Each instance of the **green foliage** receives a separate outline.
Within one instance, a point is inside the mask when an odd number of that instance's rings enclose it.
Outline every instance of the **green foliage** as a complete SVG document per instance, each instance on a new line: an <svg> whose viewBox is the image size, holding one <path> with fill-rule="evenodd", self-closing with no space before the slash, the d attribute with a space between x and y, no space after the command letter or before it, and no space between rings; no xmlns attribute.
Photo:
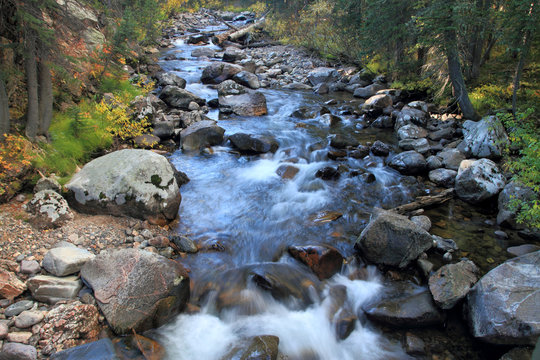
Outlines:
<svg viewBox="0 0 540 360"><path fill-rule="evenodd" d="M534 108L530 108L523 113L518 113L515 118L510 114L498 114L508 130L509 136L511 143L510 148L518 152L519 156L512 158L509 153L506 160L506 168L514 174L513 178L524 185L533 189L536 194L540 193L540 134L538 131L539 120ZM517 221L520 223L524 223L531 227L540 228L540 201L536 199L532 201L521 201L514 199L512 205L515 209L519 209Z"/></svg>

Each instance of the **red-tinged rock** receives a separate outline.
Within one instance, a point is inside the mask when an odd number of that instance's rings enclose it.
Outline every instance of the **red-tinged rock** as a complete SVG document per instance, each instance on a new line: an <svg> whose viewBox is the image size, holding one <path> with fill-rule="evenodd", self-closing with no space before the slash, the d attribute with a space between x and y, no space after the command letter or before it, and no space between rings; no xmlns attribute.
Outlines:
<svg viewBox="0 0 540 360"><path fill-rule="evenodd" d="M288 250L291 255L296 259L307 265L319 278L321 280L330 278L335 274L340 271L343 263L343 256L335 249L329 246L315 245L311 245L307 246L291 246Z"/></svg>
<svg viewBox="0 0 540 360"><path fill-rule="evenodd" d="M300 170L296 167L291 165L281 165L276 171L277 174L283 179L289 180L294 178Z"/></svg>
<svg viewBox="0 0 540 360"><path fill-rule="evenodd" d="M25 283L18 279L14 273L5 270L0 267L0 297L12 300L16 297L23 293L27 288Z"/></svg>

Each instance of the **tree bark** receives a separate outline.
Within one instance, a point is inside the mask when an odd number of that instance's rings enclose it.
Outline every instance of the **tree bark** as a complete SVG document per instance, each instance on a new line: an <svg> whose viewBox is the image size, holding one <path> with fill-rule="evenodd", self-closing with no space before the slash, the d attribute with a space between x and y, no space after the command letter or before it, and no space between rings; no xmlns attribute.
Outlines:
<svg viewBox="0 0 540 360"><path fill-rule="evenodd" d="M413 202L399 206L389 210L396 212L400 214L408 214L419 209L432 206L439 205L453 198L454 196L454 189L450 188L443 191L437 195L417 197L414 202Z"/></svg>
<svg viewBox="0 0 540 360"><path fill-rule="evenodd" d="M52 121L53 111L53 92L51 75L49 67L43 58L39 63L39 118L40 118L38 134L49 138L48 131Z"/></svg>
<svg viewBox="0 0 540 360"><path fill-rule="evenodd" d="M526 58L528 54L530 46L530 31L526 31L524 36L523 43L523 47L521 51L515 74L513 83L512 104L512 114L514 118L516 117L517 105L517 93L519 89L520 85L520 81L522 74Z"/></svg>
<svg viewBox="0 0 540 360"><path fill-rule="evenodd" d="M39 107L38 84L37 64L36 57L36 43L35 34L29 31L26 38L25 51L25 69L27 82L28 104L27 109L26 136L31 139L35 139L38 133L39 125Z"/></svg>
<svg viewBox="0 0 540 360"><path fill-rule="evenodd" d="M0 142L4 141L4 134L8 134L10 130L9 102L8 95L7 95L4 82L2 78L0 78Z"/></svg>

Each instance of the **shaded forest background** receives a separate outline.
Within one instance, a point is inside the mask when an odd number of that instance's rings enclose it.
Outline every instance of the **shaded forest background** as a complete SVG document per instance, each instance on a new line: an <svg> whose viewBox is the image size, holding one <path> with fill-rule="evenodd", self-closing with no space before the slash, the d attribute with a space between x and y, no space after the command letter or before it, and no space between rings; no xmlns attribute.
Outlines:
<svg viewBox="0 0 540 360"><path fill-rule="evenodd" d="M539 75L540 71L540 14L537 0L278 0L255 1L181 0L0 0L0 187L0 200L7 200L34 180L38 172L68 177L82 164L98 154L148 130L146 123L134 119L130 105L134 98L151 90L153 85L143 73L155 60L154 49L169 18L177 13L208 8L232 11L253 11L259 15L267 14L265 32L283 43L306 47L332 63L354 64L364 72L385 75L393 87L417 92L438 105L442 112L461 113L464 119L477 119L487 114L498 114L504 121L513 143L505 160L506 168L538 193L540 189L540 154L538 105L540 101ZM538 201L528 204L523 220L540 226L540 205ZM126 65L141 75L128 78ZM103 94L113 94L113 99L104 99Z"/></svg>

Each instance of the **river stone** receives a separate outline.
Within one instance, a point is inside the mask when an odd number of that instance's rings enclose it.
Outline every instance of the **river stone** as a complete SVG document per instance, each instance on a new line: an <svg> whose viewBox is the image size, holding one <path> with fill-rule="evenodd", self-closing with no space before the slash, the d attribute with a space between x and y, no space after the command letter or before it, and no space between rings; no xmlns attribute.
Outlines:
<svg viewBox="0 0 540 360"><path fill-rule="evenodd" d="M174 122L170 121L155 121L152 126L152 135L155 137L151 140L155 143L155 142L159 143L162 140L167 140L173 138L175 134L175 126ZM142 135L148 135L147 133Z"/></svg>
<svg viewBox="0 0 540 360"><path fill-rule="evenodd" d="M354 92L353 95L354 97L363 98L369 98L372 96L376 95L378 91L383 90L386 88L383 84L375 83L364 87L357 88Z"/></svg>
<svg viewBox="0 0 540 360"><path fill-rule="evenodd" d="M249 153L266 153L270 152L275 153L279 146L276 140L270 137L260 136L256 136L248 134L241 133L237 133L230 136L229 139L233 146L242 152Z"/></svg>
<svg viewBox="0 0 540 360"><path fill-rule="evenodd" d="M370 151L376 156L385 156L389 155L390 151L390 147L386 144L379 140L376 140L370 148Z"/></svg>
<svg viewBox="0 0 540 360"><path fill-rule="evenodd" d="M242 344L236 346L226 355L219 360L277 360L279 352L278 348L279 346L279 340L278 336L266 335L255 336L245 340Z"/></svg>
<svg viewBox="0 0 540 360"><path fill-rule="evenodd" d="M135 149L125 149L108 154L93 160L84 166L80 172L76 173L66 186L69 192L68 197L72 206L82 212L93 214L109 214L117 216L129 216L148 221L155 224L164 224L175 219L178 213L181 198L173 167L166 158L151 151Z"/></svg>
<svg viewBox="0 0 540 360"><path fill-rule="evenodd" d="M52 360L77 360L81 359L90 360L117 360L118 358L116 354L114 346L112 342L108 337L100 340L84 344L58 352L53 354L50 358Z"/></svg>
<svg viewBox="0 0 540 360"><path fill-rule="evenodd" d="M386 115L382 115L377 118L371 125L372 127L379 128L393 128L394 126L394 122L395 120L390 116Z"/></svg>
<svg viewBox="0 0 540 360"><path fill-rule="evenodd" d="M297 90L309 90L313 88L310 85L302 83L297 82L293 82L289 84L288 84L283 87L284 89Z"/></svg>
<svg viewBox="0 0 540 360"><path fill-rule="evenodd" d="M78 293L82 286L82 282L75 276L59 277L44 275L37 275L27 281L28 288L31 292L34 299L43 302L54 304L59 301L75 299L77 297Z"/></svg>
<svg viewBox="0 0 540 360"><path fill-rule="evenodd" d="M171 107L176 108L183 110L189 110L189 103L194 102L201 106L205 105L206 101L194 94L186 90L176 86L168 85L161 92L159 97L168 105Z"/></svg>
<svg viewBox="0 0 540 360"><path fill-rule="evenodd" d="M2 340L6 338L9 332L9 326L11 322L10 320L0 320L0 340Z"/></svg>
<svg viewBox="0 0 540 360"><path fill-rule="evenodd" d="M314 69L308 73L307 78L311 85L315 86L322 83L329 83L338 80L339 74L336 69L332 68L324 67L320 67Z"/></svg>
<svg viewBox="0 0 540 360"><path fill-rule="evenodd" d="M150 252L138 249L120 249L102 253L86 263L81 270L81 276L88 285L93 289L95 298L100 308L114 332L118 334L127 334L134 330L139 332L160 326L175 316L185 305L189 297L189 278L186 272L180 264L164 257Z"/></svg>
<svg viewBox="0 0 540 360"><path fill-rule="evenodd" d="M240 116L257 116L266 115L268 111L265 96L261 92L250 90L245 93L238 95L233 95L219 96L218 100L220 107L230 108L233 113Z"/></svg>
<svg viewBox="0 0 540 360"><path fill-rule="evenodd" d="M95 257L95 255L84 249L73 247L57 247L48 251L45 255L42 262L43 268L53 275L61 277L79 272L85 262Z"/></svg>
<svg viewBox="0 0 540 360"><path fill-rule="evenodd" d="M261 86L260 82L257 76L257 75L247 71L242 71L233 76L233 80L239 84L246 86L252 89L259 89Z"/></svg>
<svg viewBox="0 0 540 360"><path fill-rule="evenodd" d="M324 113L326 114L321 115L319 121L321 123L327 126L335 126L341 123L342 119L338 116L328 113Z"/></svg>
<svg viewBox="0 0 540 360"><path fill-rule="evenodd" d="M200 47L195 49L191 52L191 56L194 57L207 57L211 58L215 56L216 51L214 49L207 47Z"/></svg>
<svg viewBox="0 0 540 360"><path fill-rule="evenodd" d="M434 273L429 279L429 288L436 304L443 309L451 309L462 299L466 296L478 279L477 275L478 269L472 261L468 260L463 260L455 264L448 264L443 266Z"/></svg>
<svg viewBox="0 0 540 360"><path fill-rule="evenodd" d="M507 252L515 256L519 256L523 255L540 250L540 246L532 244L524 244L522 245L509 247L507 248Z"/></svg>
<svg viewBox="0 0 540 360"><path fill-rule="evenodd" d="M391 96L384 94L376 94L378 95L374 95L367 99L363 105L364 108L367 109L373 108L380 109L384 109L384 108L392 106L393 102Z"/></svg>
<svg viewBox="0 0 540 360"><path fill-rule="evenodd" d="M418 216L414 216L410 218L411 221L423 229L427 231L429 231L431 228L432 224L430 218L424 215L420 215Z"/></svg>
<svg viewBox="0 0 540 360"><path fill-rule="evenodd" d="M213 62L204 69L201 76L201 82L204 84L218 84L226 80L234 78L232 77L243 70L242 66L221 62Z"/></svg>
<svg viewBox="0 0 540 360"><path fill-rule="evenodd" d="M330 146L331 146L338 149L344 149L348 147L355 147L359 145L359 142L355 138L340 134L335 134L337 135L333 136L330 142Z"/></svg>
<svg viewBox="0 0 540 360"><path fill-rule="evenodd" d="M61 191L61 186L58 181L54 178L50 177L41 177L35 185L33 190L34 194L44 190L50 190L54 191L58 193Z"/></svg>
<svg viewBox="0 0 540 360"><path fill-rule="evenodd" d="M157 81L157 85L162 87L171 86L177 87L183 89L185 89L186 85L186 80L173 73L167 72L161 72L163 73L159 73L156 75Z"/></svg>
<svg viewBox="0 0 540 360"><path fill-rule="evenodd" d="M415 125L425 127L427 123L427 120L429 117L428 113L421 110L416 109L406 106L399 111L393 113L393 115L396 118L394 128L395 130L399 130L401 127L412 124Z"/></svg>
<svg viewBox="0 0 540 360"><path fill-rule="evenodd" d="M443 323L445 318L443 313L435 304L427 287L421 287L409 282L394 282L384 287L384 291L381 296L369 301L361 307L370 319L392 326L403 327L424 327Z"/></svg>
<svg viewBox="0 0 540 360"><path fill-rule="evenodd" d="M426 161L423 155L413 150L410 150L394 155L389 161L388 165L403 174L410 175L414 175L422 173L426 170Z"/></svg>
<svg viewBox="0 0 540 360"><path fill-rule="evenodd" d="M37 351L34 346L18 343L7 343L2 347L2 351L0 353L0 359L19 360L37 360Z"/></svg>
<svg viewBox="0 0 540 360"><path fill-rule="evenodd" d="M16 297L20 295L27 289L27 285L23 282L13 273L2 268L0 268L0 296L1 298L13 300Z"/></svg>
<svg viewBox="0 0 540 360"><path fill-rule="evenodd" d="M15 319L14 323L17 328L21 329L25 329L39 323L43 320L45 316L42 311L37 311L27 310L20 313Z"/></svg>
<svg viewBox="0 0 540 360"><path fill-rule="evenodd" d="M450 127L447 127L442 129L431 132L428 136L430 140L435 141L439 141L442 139L452 139L454 136L456 132L454 128Z"/></svg>
<svg viewBox="0 0 540 360"><path fill-rule="evenodd" d="M30 221L32 224L40 229L50 229L60 227L69 221L73 219L73 215L66 200L59 194L51 190L42 190L34 195L31 201L27 205L27 210L31 215Z"/></svg>
<svg viewBox="0 0 540 360"><path fill-rule="evenodd" d="M287 251L296 259L308 266L318 277L321 280L327 279L340 272L342 267L344 258L335 248L329 246L317 245L308 245L304 246L290 246Z"/></svg>
<svg viewBox="0 0 540 360"><path fill-rule="evenodd" d="M179 251L189 253L195 253L199 250L194 242L194 241L187 237L185 236L173 235L169 237L170 242L171 241L178 247Z"/></svg>
<svg viewBox="0 0 540 360"><path fill-rule="evenodd" d="M441 160L444 167L448 169L454 170L458 170L462 161L466 159L465 155L457 149L446 149L446 150L439 152L437 155Z"/></svg>
<svg viewBox="0 0 540 360"><path fill-rule="evenodd" d="M499 119L495 116L489 116L477 122L469 120L465 121L462 126L464 135L463 141L459 144L458 149L465 153L468 157L497 159L501 158L504 150L509 145L509 140L503 125Z"/></svg>
<svg viewBox="0 0 540 360"><path fill-rule="evenodd" d="M493 269L478 281L468 294L469 322L473 336L489 343L514 345L523 344L535 345L540 333L540 311L537 310L540 303L540 250L507 261Z"/></svg>
<svg viewBox="0 0 540 360"><path fill-rule="evenodd" d="M215 121L211 120L205 120L198 122L191 125L187 128L181 131L180 136L182 149L189 151L199 150L206 147L222 144L223 143L225 130L217 125Z"/></svg>
<svg viewBox="0 0 540 360"><path fill-rule="evenodd" d="M414 150L419 153L424 154L428 152L431 148L427 139L423 138L417 139L407 138L409 139L404 139L400 141L399 142L399 147L405 150Z"/></svg>
<svg viewBox="0 0 540 360"><path fill-rule="evenodd" d="M506 185L499 195L498 200L498 207L499 211L497 215L497 224L509 227L515 229L521 229L525 228L525 224L518 224L516 220L517 214L519 207L515 209L511 209L510 204L516 200L524 202L530 202L538 198L531 188L527 187L516 181L512 181Z"/></svg>
<svg viewBox="0 0 540 360"><path fill-rule="evenodd" d="M245 51L242 50L235 47L227 47L224 52L222 60L226 62L230 62L232 63L241 60L245 59L246 57Z"/></svg>
<svg viewBox="0 0 540 360"><path fill-rule="evenodd" d="M423 128L413 124L409 124L400 128L397 132L398 137L400 140L409 139L416 139L425 138L428 134L426 130Z"/></svg>
<svg viewBox="0 0 540 360"><path fill-rule="evenodd" d="M463 161L455 181L455 191L457 196L463 200L475 204L479 203L495 196L504 188L506 179L494 162L488 159L481 159L471 162Z"/></svg>
<svg viewBox="0 0 540 360"><path fill-rule="evenodd" d="M436 169L429 172L429 180L439 186L449 188L453 186L457 175L457 171L452 170L448 169L444 169L440 168L441 169Z"/></svg>
<svg viewBox="0 0 540 360"><path fill-rule="evenodd" d="M426 160L428 170L434 170L443 167L443 165L442 161L439 157L432 155L433 156L429 156Z"/></svg>
<svg viewBox="0 0 540 360"><path fill-rule="evenodd" d="M33 307L34 303L33 301L29 300L21 300L9 306L5 309L4 314L6 317L10 317L18 315L24 311L29 310Z"/></svg>
<svg viewBox="0 0 540 360"><path fill-rule="evenodd" d="M246 93L246 88L242 85L232 80L225 80L217 86L218 96L236 95L240 95Z"/></svg>
<svg viewBox="0 0 540 360"><path fill-rule="evenodd" d="M411 221L406 217L389 211L379 210L374 217L360 235L355 245L366 258L371 262L403 268L425 251L431 248L433 244L431 235L426 231Z"/></svg>

